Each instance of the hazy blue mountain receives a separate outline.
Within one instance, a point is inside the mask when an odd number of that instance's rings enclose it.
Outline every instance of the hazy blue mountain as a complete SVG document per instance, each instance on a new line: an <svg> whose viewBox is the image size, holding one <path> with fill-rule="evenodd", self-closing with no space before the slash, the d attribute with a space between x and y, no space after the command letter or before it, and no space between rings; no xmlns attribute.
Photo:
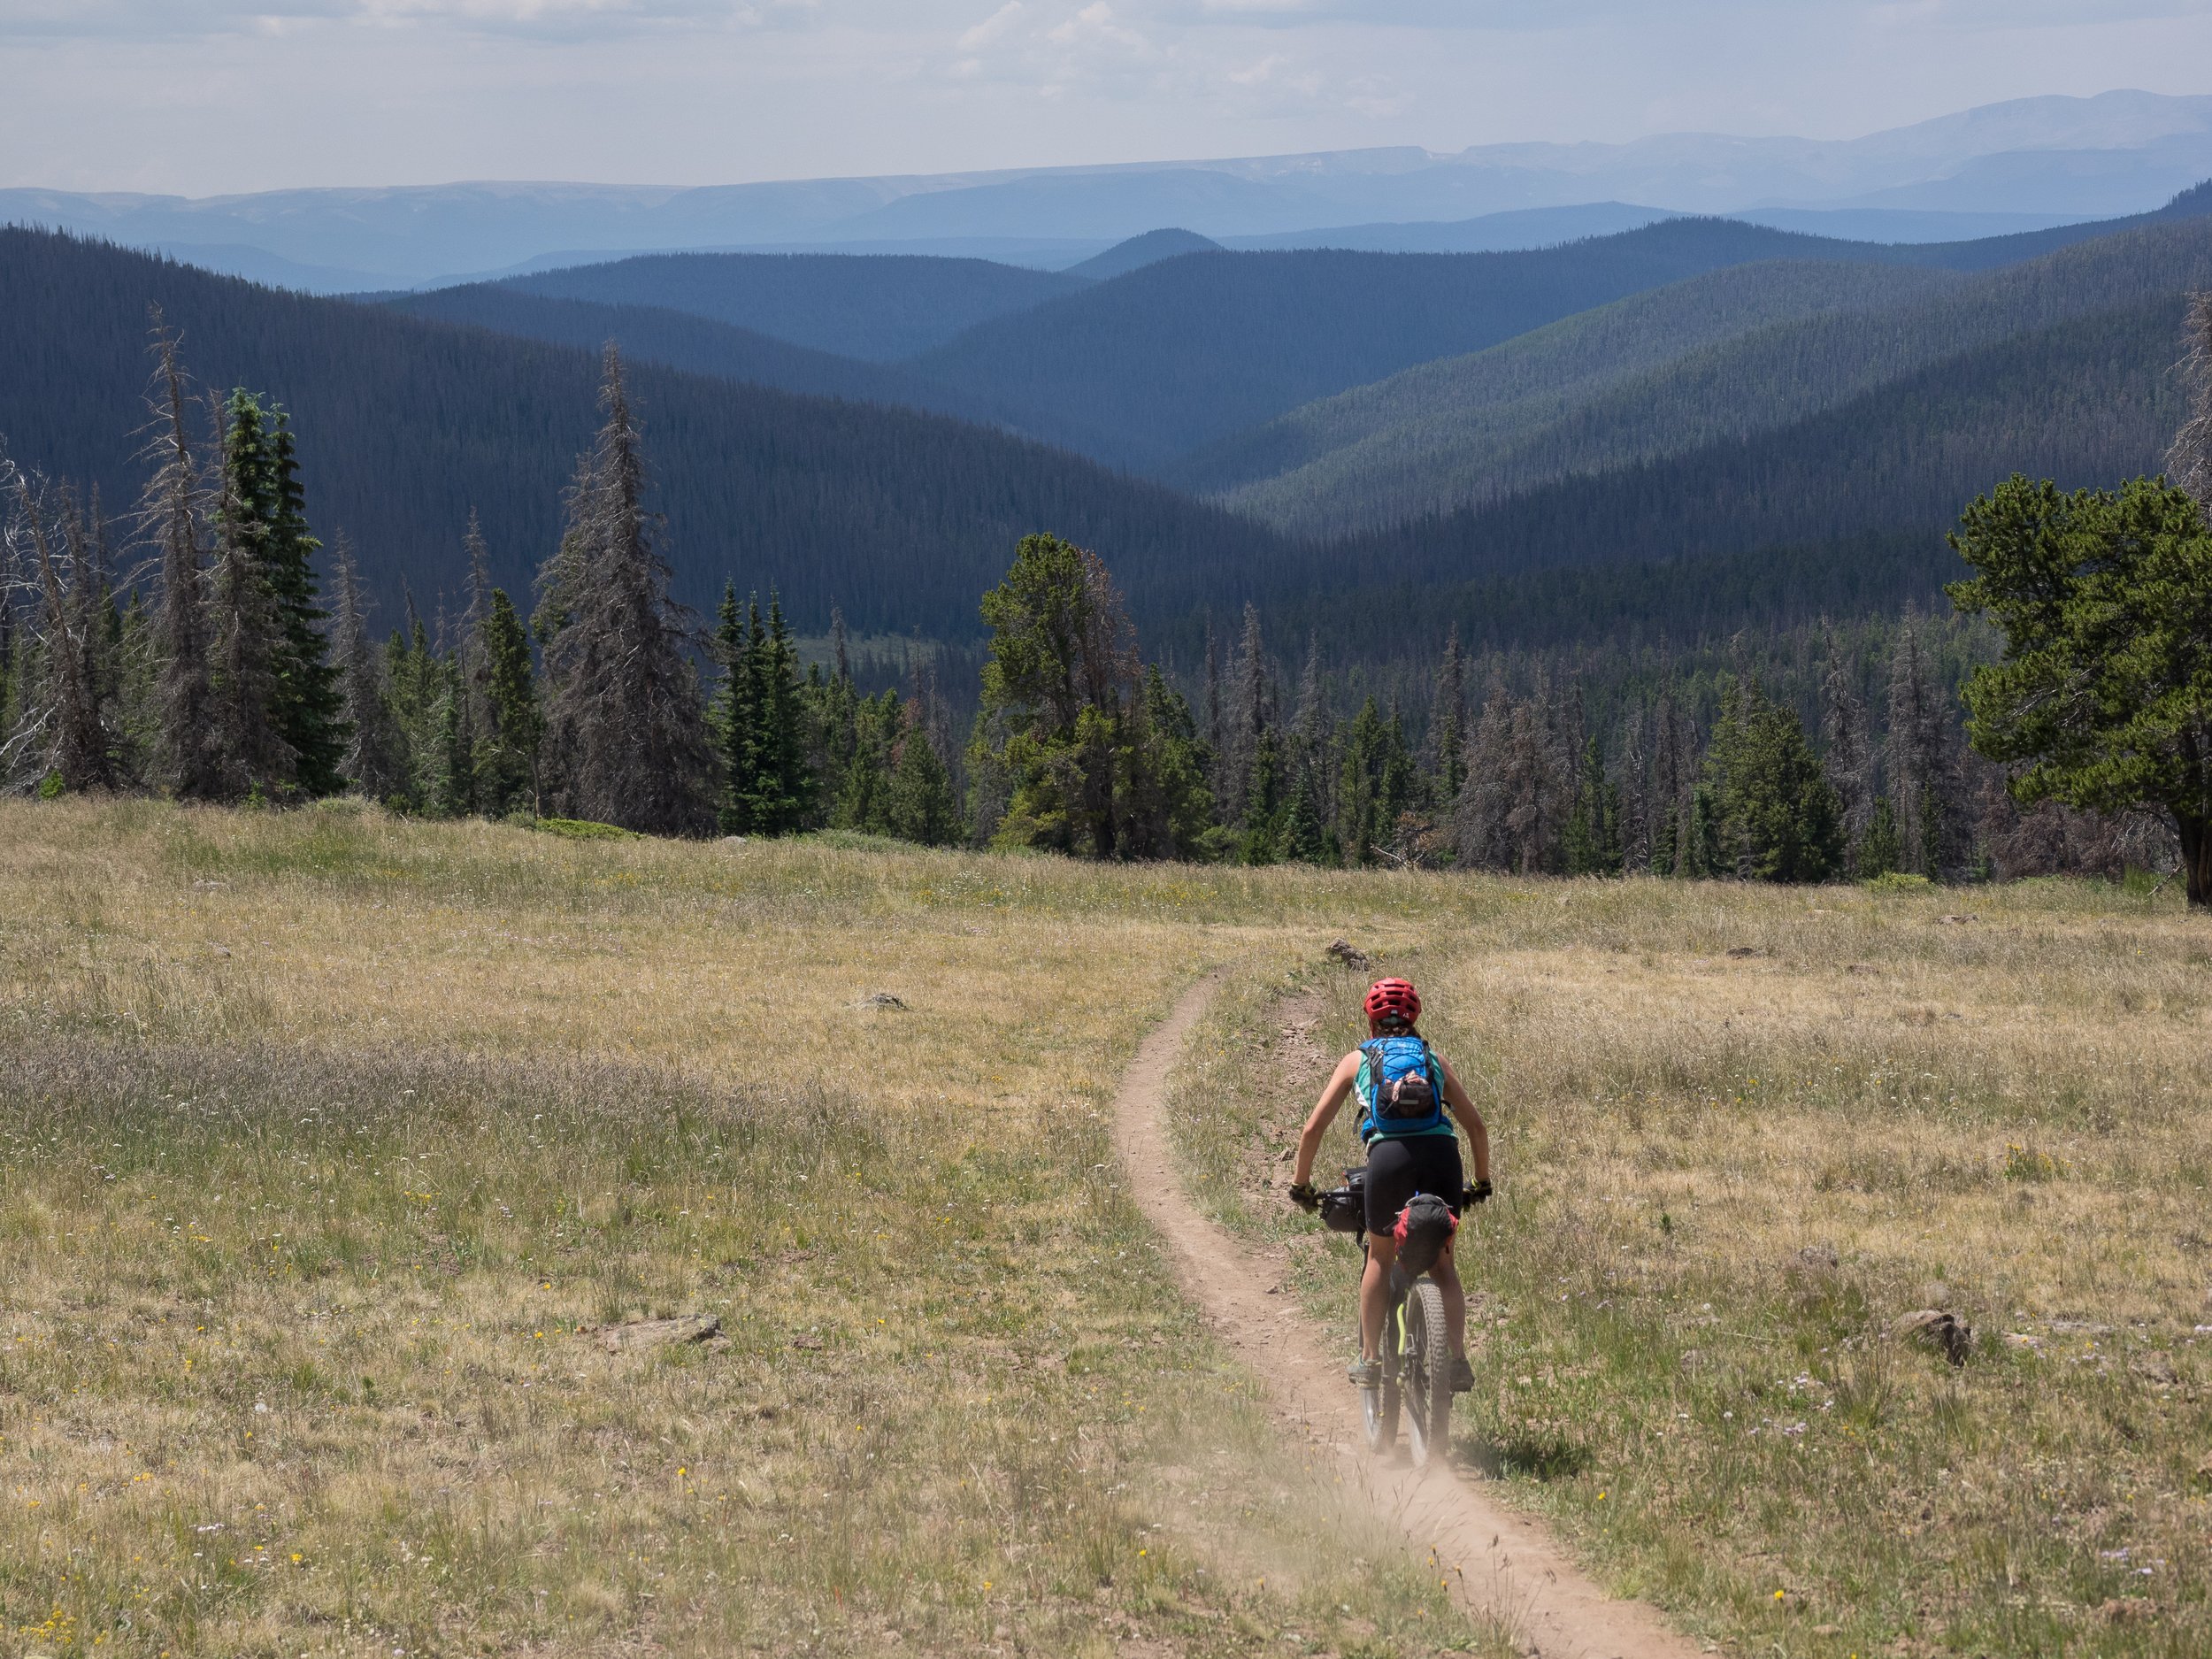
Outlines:
<svg viewBox="0 0 2212 1659"><path fill-rule="evenodd" d="M513 278L506 284L523 293L612 304L651 306L688 312L818 349L883 363L907 357L951 339L973 325L1090 288L1084 278L981 261L900 256L687 254L653 256Z"/></svg>
<svg viewBox="0 0 2212 1659"><path fill-rule="evenodd" d="M1511 211L1619 201L1701 214L1762 208L1847 207L2109 217L2151 208L2184 184L2212 175L2212 99L2115 91L2096 97L2021 99L1856 139L1829 141L1671 134L1618 144L1500 143L1446 155L1404 148L1217 160L967 174L810 180L689 188L505 183L280 192L209 199L0 190L0 221L66 227L140 246L250 247L301 265L365 273L371 286L407 287L459 273L494 273L561 249L596 257L652 250L984 238L1110 242L1162 225L1182 225L1217 239L1379 224L1456 221Z"/></svg>
<svg viewBox="0 0 2212 1659"><path fill-rule="evenodd" d="M1550 247L1567 242L1617 234L1683 214L1669 210L1608 202L1501 211L1457 221L1365 224L1223 238L1223 246L1240 250L1276 250L1321 248L1379 252L1437 253L1510 251Z"/></svg>
<svg viewBox="0 0 2212 1659"><path fill-rule="evenodd" d="M1067 267L1068 273L1096 280L1107 280L1165 259L1189 253L1222 251L1221 244L1195 233L1178 228L1162 228L1132 237L1087 259Z"/></svg>
<svg viewBox="0 0 2212 1659"><path fill-rule="evenodd" d="M323 537L349 532L393 622L403 582L432 616L463 582L460 537L472 509L480 511L496 580L521 600L558 534L563 491L597 423L598 354L407 316L388 307L280 292L95 243L20 230L0 230L0 429L16 462L98 488L119 519L143 481L148 305L157 303L184 339L186 365L207 387L247 386L269 394L292 411L311 522ZM1100 549L1135 592L1174 572L1203 570L1237 590L1282 551L1272 533L1236 517L1064 454L953 419L711 380L638 362L630 372L680 597L707 607L728 574L742 588L778 586L802 627L822 628L834 602L861 631L969 637L979 631L976 597L999 578L1019 535L1052 528Z"/></svg>

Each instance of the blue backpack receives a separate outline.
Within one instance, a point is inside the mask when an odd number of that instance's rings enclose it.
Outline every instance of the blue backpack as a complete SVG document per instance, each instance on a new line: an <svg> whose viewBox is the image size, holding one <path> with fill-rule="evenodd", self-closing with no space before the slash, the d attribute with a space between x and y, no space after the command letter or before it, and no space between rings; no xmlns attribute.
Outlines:
<svg viewBox="0 0 2212 1659"><path fill-rule="evenodd" d="M1355 1084L1363 1108L1359 1131L1363 1142L1432 1133L1446 1124L1444 1083L1440 1065L1426 1041L1417 1035L1377 1037L1359 1045L1363 1061Z"/></svg>

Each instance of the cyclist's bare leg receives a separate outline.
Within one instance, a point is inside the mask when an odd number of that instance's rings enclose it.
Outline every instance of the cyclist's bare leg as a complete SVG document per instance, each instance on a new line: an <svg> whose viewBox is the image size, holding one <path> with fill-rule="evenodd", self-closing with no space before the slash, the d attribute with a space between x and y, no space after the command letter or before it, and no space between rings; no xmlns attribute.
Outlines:
<svg viewBox="0 0 2212 1659"><path fill-rule="evenodd" d="M1448 1334L1451 1351L1455 1357L1464 1358L1466 1355L1466 1307L1463 1288L1459 1279L1451 1246L1448 1243L1430 1272L1442 1291Z"/></svg>
<svg viewBox="0 0 2212 1659"><path fill-rule="evenodd" d="M1389 1306L1389 1279L1397 1248L1394 1239L1370 1234L1367 1240L1367 1259L1360 1292L1362 1359L1373 1360L1378 1357L1380 1338Z"/></svg>

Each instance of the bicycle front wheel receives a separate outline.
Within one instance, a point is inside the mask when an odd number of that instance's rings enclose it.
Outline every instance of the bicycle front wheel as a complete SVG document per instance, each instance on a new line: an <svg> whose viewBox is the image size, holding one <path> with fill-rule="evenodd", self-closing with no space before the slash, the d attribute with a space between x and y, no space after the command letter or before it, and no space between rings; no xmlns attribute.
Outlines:
<svg viewBox="0 0 2212 1659"><path fill-rule="evenodd" d="M1441 1463L1447 1457L1452 1404L1450 1350L1441 1288L1425 1277L1414 1286L1404 1306L1405 1342L1402 1367L1411 1461L1417 1468L1433 1461Z"/></svg>

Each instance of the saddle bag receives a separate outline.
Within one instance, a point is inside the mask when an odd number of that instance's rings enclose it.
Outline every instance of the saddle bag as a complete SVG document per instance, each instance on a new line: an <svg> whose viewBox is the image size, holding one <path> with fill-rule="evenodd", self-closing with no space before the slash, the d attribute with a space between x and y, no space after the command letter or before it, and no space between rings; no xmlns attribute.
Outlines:
<svg viewBox="0 0 2212 1659"><path fill-rule="evenodd" d="M1393 1231L1398 1247L1397 1262L1409 1279L1419 1278L1432 1267L1455 1233L1458 1220L1443 1197L1429 1194L1417 1194L1402 1210Z"/></svg>

